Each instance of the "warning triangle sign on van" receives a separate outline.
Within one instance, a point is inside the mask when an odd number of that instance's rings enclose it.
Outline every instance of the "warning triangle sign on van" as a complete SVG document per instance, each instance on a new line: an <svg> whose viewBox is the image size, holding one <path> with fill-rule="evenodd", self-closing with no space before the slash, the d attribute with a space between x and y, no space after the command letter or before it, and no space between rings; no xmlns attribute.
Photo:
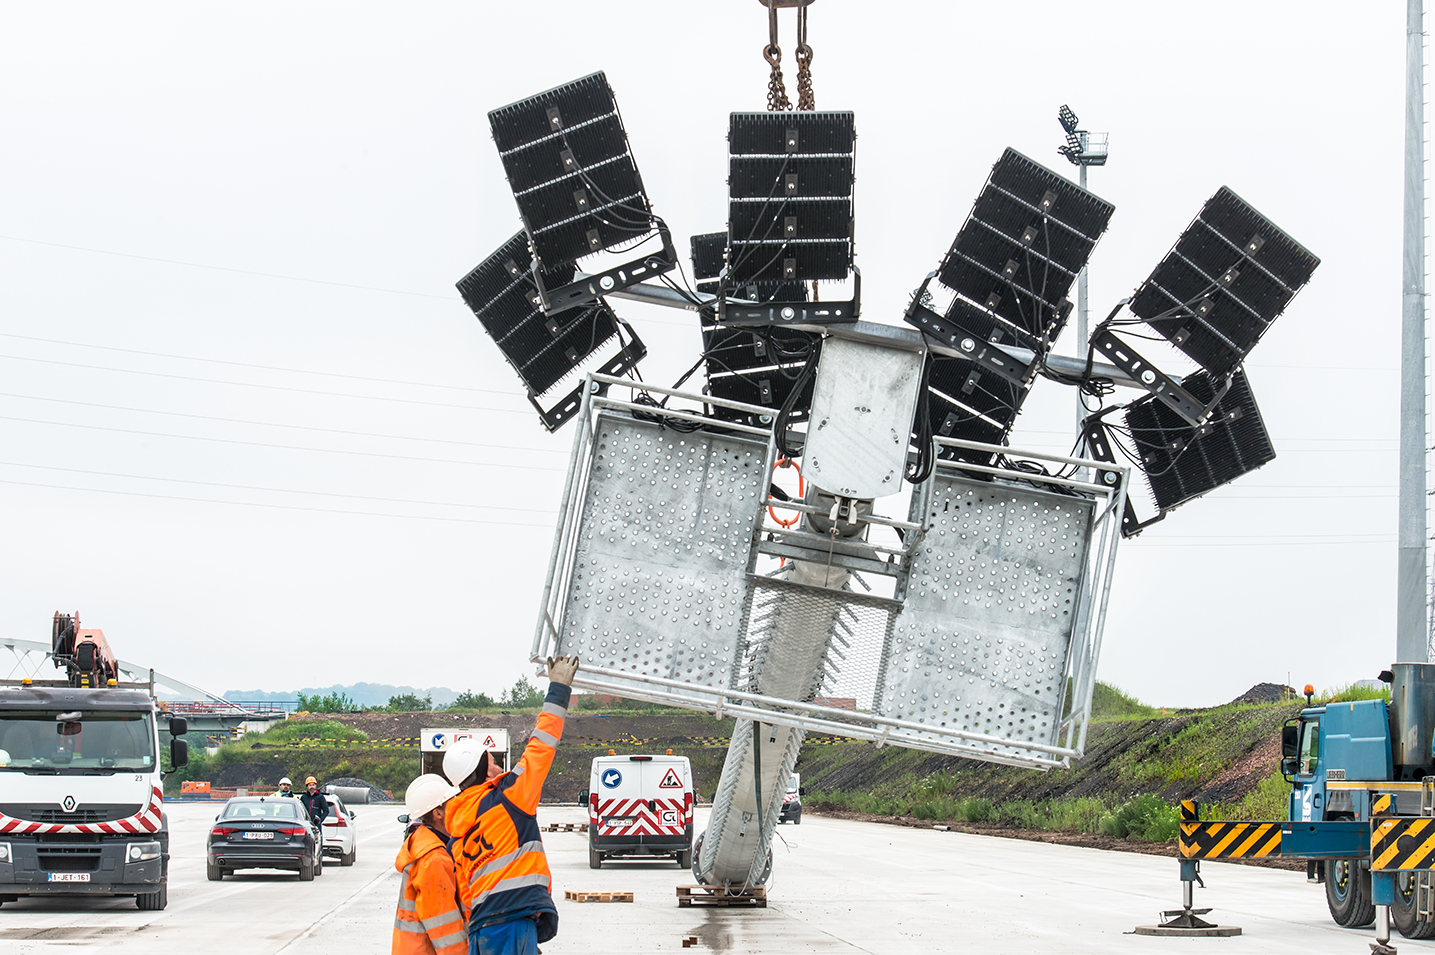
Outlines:
<svg viewBox="0 0 1435 955"><path fill-rule="evenodd" d="M674 768L669 768L662 780L659 784L659 788L674 788L683 789L683 783Z"/></svg>
<svg viewBox="0 0 1435 955"><path fill-rule="evenodd" d="M496 745L492 735L488 735L485 739L483 745L486 748L494 748Z"/></svg>

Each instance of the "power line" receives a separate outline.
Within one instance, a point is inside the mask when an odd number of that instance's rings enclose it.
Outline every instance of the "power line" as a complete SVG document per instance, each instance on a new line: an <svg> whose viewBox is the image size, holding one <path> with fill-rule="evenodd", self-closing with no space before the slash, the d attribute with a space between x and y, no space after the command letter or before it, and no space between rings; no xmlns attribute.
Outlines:
<svg viewBox="0 0 1435 955"><path fill-rule="evenodd" d="M111 256L254 276L265 277L315 284L451 301L462 301L455 295L441 295L403 290L358 285L311 278L169 259L151 256L100 249L5 235L0 235L0 239L17 242Z"/></svg>
<svg viewBox="0 0 1435 955"><path fill-rule="evenodd" d="M393 514L308 507L293 505L197 498L132 491L79 487L38 482L29 482L0 479L0 484L148 498L247 507L258 507L329 514L462 523L501 526L551 528L552 524L539 524L437 516Z"/></svg>
<svg viewBox="0 0 1435 955"><path fill-rule="evenodd" d="M187 440L193 440L256 447L390 459L484 467L508 468L554 472L563 472L562 468L506 463L493 463L430 458L414 456L287 445L192 435L181 435L132 429L64 422L47 421L10 416L0 416L0 420L5 420L49 426L66 427Z"/></svg>
<svg viewBox="0 0 1435 955"><path fill-rule="evenodd" d="M519 397L523 397L520 393L511 391L373 377L260 364L148 351L137 349L52 339L0 332L0 337L73 347L87 348L177 360L210 363L236 367L338 378L351 380L434 388Z"/></svg>
<svg viewBox="0 0 1435 955"><path fill-rule="evenodd" d="M512 507L504 505L490 505L399 499L318 491L267 487L131 474L32 464L20 462L0 461L0 466L19 467L88 475L195 485L276 493L295 494L414 505L505 510L545 514L557 513L550 509Z"/></svg>
<svg viewBox="0 0 1435 955"><path fill-rule="evenodd" d="M422 400L343 393L301 388L180 375L158 372L118 368L32 357L0 354L0 359L5 359L153 377L212 384L228 385L305 394L359 399L489 412L517 414L531 414L529 410L495 408L436 402Z"/></svg>
<svg viewBox="0 0 1435 955"><path fill-rule="evenodd" d="M443 439L356 431L268 422L150 409L12 393L0 392L0 397L6 397L112 410L168 416L220 422L366 437L436 443L478 448L548 453L569 453L567 448L538 448L498 445Z"/></svg>

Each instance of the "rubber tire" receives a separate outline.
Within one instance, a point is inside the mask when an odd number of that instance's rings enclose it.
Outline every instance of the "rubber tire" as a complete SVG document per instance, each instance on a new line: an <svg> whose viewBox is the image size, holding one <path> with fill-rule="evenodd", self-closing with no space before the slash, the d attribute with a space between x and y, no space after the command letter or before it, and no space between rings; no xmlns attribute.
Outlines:
<svg viewBox="0 0 1435 955"><path fill-rule="evenodd" d="M1351 928L1357 928L1371 925L1375 918L1375 907L1371 899L1370 876L1369 870L1359 865L1358 860L1335 859L1327 861L1326 894L1329 911L1336 924Z"/></svg>
<svg viewBox="0 0 1435 955"><path fill-rule="evenodd" d="M1416 873L1396 873L1395 902L1390 908L1391 924L1407 939L1427 939L1435 937L1435 922L1421 920L1417 918L1415 910L1415 897Z"/></svg>
<svg viewBox="0 0 1435 955"><path fill-rule="evenodd" d="M800 809L793 819L793 825L801 825L801 814Z"/></svg>
<svg viewBox="0 0 1435 955"><path fill-rule="evenodd" d="M693 851L689 849L678 852L676 858L677 864L680 869L687 869L691 868Z"/></svg>
<svg viewBox="0 0 1435 955"><path fill-rule="evenodd" d="M324 872L323 857L321 852L316 861L314 868L314 876L322 876Z"/></svg>
<svg viewBox="0 0 1435 955"><path fill-rule="evenodd" d="M312 865L305 866L301 865L298 874L300 882L311 882L314 878L316 868Z"/></svg>
<svg viewBox="0 0 1435 955"><path fill-rule="evenodd" d="M341 854L339 861L339 864L344 867L348 867L353 865L355 861L357 846L347 854Z"/></svg>
<svg viewBox="0 0 1435 955"><path fill-rule="evenodd" d="M206 863L206 873L208 881L218 882L223 880L225 873L224 867Z"/></svg>
<svg viewBox="0 0 1435 955"><path fill-rule="evenodd" d="M156 892L145 894L136 894L135 899L137 908L142 911L163 911L167 905L167 884L162 883Z"/></svg>
<svg viewBox="0 0 1435 955"><path fill-rule="evenodd" d="M590 846L588 857L590 869L601 869L602 865L602 858L600 853L594 848Z"/></svg>

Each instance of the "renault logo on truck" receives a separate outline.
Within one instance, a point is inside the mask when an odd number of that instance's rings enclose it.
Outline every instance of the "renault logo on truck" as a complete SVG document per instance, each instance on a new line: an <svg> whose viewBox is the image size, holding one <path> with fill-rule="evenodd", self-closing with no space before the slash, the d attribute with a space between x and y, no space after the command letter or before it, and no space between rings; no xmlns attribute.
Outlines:
<svg viewBox="0 0 1435 955"><path fill-rule="evenodd" d="M64 797L62 804L63 808L66 812L73 812L76 806L76 798L72 795L68 795Z"/></svg>

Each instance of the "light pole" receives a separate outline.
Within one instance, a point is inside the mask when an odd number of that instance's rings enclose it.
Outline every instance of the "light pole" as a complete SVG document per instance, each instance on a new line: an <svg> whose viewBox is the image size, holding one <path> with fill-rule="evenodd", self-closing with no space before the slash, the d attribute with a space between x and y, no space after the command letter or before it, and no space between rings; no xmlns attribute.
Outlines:
<svg viewBox="0 0 1435 955"><path fill-rule="evenodd" d="M1079 168L1079 184L1084 190L1087 186L1087 169L1091 166L1101 166L1107 163L1109 133L1095 133L1079 129L1079 119L1068 105L1063 104L1058 111L1058 119L1066 135L1066 142L1058 151ZM1088 343L1088 268L1084 265L1078 274L1077 293L1077 327L1078 353L1076 357L1084 359ZM1085 415L1085 407L1078 393L1077 424L1079 435Z"/></svg>

